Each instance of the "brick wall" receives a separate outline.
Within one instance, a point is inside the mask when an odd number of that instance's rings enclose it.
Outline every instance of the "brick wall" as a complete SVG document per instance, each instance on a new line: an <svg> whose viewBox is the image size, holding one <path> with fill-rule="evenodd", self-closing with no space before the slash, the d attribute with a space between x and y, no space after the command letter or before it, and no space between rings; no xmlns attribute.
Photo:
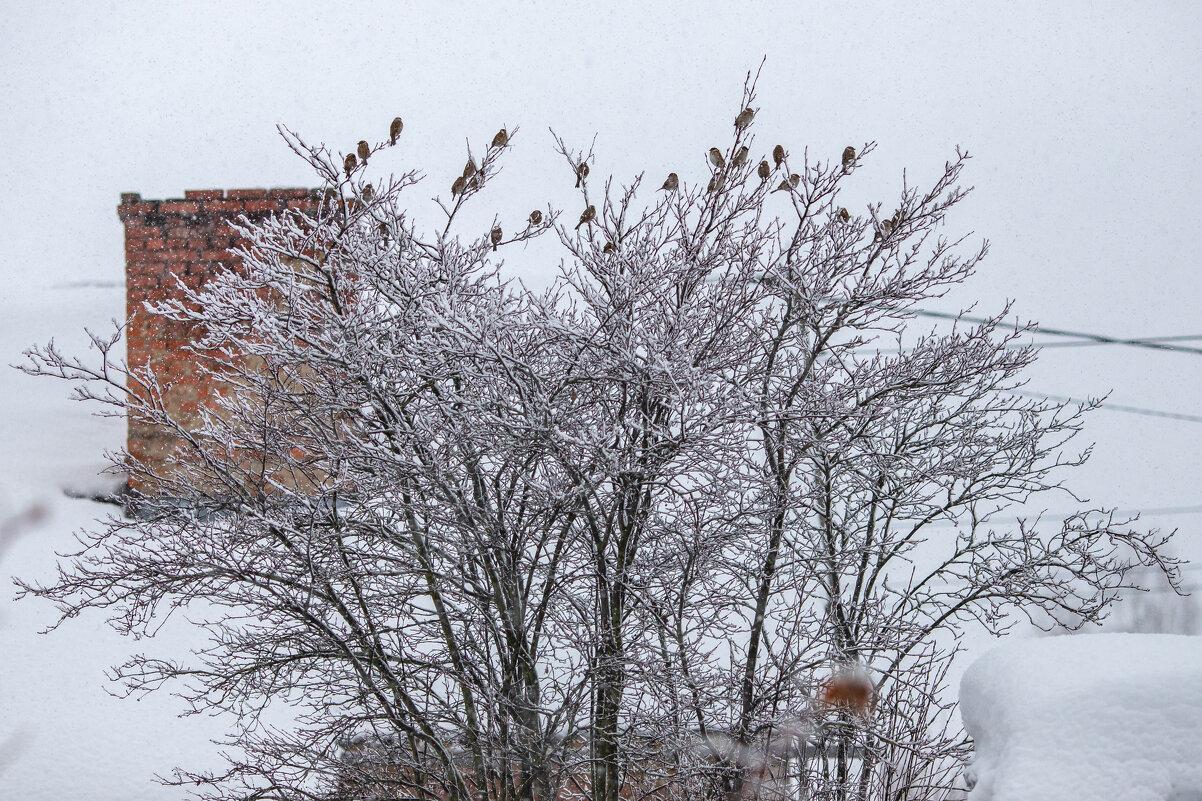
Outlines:
<svg viewBox="0 0 1202 801"><path fill-rule="evenodd" d="M196 376L196 356L183 348L195 335L185 324L171 323L148 314L143 303L181 297L181 285L196 289L223 268L237 268L239 263L231 251L240 241L227 223L243 214L252 220L288 209L315 210L318 194L307 189L188 190L182 199L144 201L138 193L122 193L118 214L125 227L127 347L127 360L132 369L150 368L166 388L165 403L178 419L186 423L211 398L215 388L203 384ZM150 462L162 461L175 447L174 437L152 426L129 419L126 444L131 455ZM131 489L141 489L136 479L131 479Z"/></svg>

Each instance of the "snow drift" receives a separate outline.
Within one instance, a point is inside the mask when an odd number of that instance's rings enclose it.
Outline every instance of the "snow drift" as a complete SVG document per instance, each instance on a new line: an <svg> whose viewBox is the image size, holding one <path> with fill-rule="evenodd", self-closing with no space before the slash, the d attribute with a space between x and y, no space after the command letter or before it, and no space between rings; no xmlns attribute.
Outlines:
<svg viewBox="0 0 1202 801"><path fill-rule="evenodd" d="M1137 634L1098 634L1011 642L987 653L967 669L961 684L961 713L968 733L975 739L976 756L965 776L973 786L970 801L1202 801L1202 637Z"/></svg>

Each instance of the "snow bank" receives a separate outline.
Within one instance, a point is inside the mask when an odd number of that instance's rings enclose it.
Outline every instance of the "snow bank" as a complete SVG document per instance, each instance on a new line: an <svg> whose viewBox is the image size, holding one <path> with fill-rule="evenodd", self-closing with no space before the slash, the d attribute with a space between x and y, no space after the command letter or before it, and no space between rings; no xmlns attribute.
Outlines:
<svg viewBox="0 0 1202 801"><path fill-rule="evenodd" d="M1101 634L1012 641L985 654L968 668L961 682L960 709L967 732L975 739L976 755L966 777L975 782L970 801L1202 801L1202 637L1141 634Z"/></svg>

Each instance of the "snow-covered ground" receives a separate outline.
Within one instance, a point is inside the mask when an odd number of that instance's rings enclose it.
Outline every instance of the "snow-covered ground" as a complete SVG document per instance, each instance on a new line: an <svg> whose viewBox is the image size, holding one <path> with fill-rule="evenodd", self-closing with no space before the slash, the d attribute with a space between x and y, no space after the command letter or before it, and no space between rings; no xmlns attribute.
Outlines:
<svg viewBox="0 0 1202 801"><path fill-rule="evenodd" d="M55 552L73 548L72 534L114 507L64 497L63 488L90 492L102 485L103 452L121 447L126 429L122 420L95 418L85 405L70 400L67 385L48 379L34 379L0 366L0 392L4 407L0 427L0 520L40 508L41 518L0 551L0 575L6 588L0 591L0 798L27 801L132 801L185 798L183 789L163 788L154 781L154 774L168 774L174 766L217 767L216 748L208 741L225 731L220 721L205 717L178 718L183 704L165 693L135 701L114 698L103 671L138 648L170 656L186 653L191 634L184 625L168 629L152 641L137 643L119 637L96 616L72 619L50 636L37 633L55 619L52 607L33 598L14 603L10 575L49 580L54 576ZM87 345L80 329L85 325L101 330L124 309L124 286L29 287L0 298L0 364L18 363L21 349L54 337L69 352L82 353Z"/></svg>
<svg viewBox="0 0 1202 801"><path fill-rule="evenodd" d="M966 671L961 684L961 714L977 752L969 774L977 782L969 798L974 801L1202 801L1202 637L1143 634L1098 634L1011 641L983 655Z"/></svg>

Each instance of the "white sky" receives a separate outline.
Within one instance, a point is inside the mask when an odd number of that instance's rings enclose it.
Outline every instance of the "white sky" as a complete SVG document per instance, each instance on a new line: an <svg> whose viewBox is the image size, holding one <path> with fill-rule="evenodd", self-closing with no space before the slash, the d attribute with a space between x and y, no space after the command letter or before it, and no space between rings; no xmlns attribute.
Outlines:
<svg viewBox="0 0 1202 801"><path fill-rule="evenodd" d="M114 211L120 191L138 191L148 198L179 197L185 189L310 185L312 178L274 132L277 122L346 151L360 138L383 139L393 115L406 120L402 144L383 159L393 170L419 166L433 177L413 198L442 194L463 163L465 135L482 147L501 123L521 127L490 208L514 227L534 205L576 209L570 178L554 155L548 126L585 149L596 134L597 175L611 170L622 181L646 169L652 188L671 169L689 181L705 174L704 152L728 135L745 74L765 56L756 128L764 151L777 141L833 159L848 143L879 142L875 156L853 176L855 192L890 203L905 168L912 181L930 182L958 143L975 156L965 180L977 188L948 227L991 240L992 252L973 281L933 306L949 312L972 303L989 312L1013 297L1018 315L1054 327L1127 337L1202 334L1202 273L1196 241L1202 220L1199 97L1202 68L1202 5L1194 3L1020 3L997 10L963 3L778 3L738 9L726 2L485 3L403 4L226 3L9 3L0 14L0 250L4 280L0 282L0 363L14 362L21 348L123 314L121 291L43 289L73 282L123 280L122 229ZM1101 410L1086 429L1096 456L1070 483L1081 495L1126 509L1202 505L1202 425ZM120 444L120 425L88 425L75 411L67 434L63 387L11 375L0 380L5 411L0 428L0 510L55 492L55 485L96 465L100 448ZM1100 346L1048 349L1032 374L1031 389L1074 397L1113 391L1114 403L1202 415L1202 356ZM1182 550L1202 558L1201 514L1149 516L1148 523L1181 530ZM22 638L34 695L57 692L36 666L51 653ZM0 654L6 630L26 632L24 605L0 607ZM0 572L46 562L29 537ZM98 693L102 662L84 659L76 678ZM517 269L537 280L555 267L534 262L532 248ZM0 685L0 743L16 717ZM53 785L26 770L23 798Z"/></svg>

